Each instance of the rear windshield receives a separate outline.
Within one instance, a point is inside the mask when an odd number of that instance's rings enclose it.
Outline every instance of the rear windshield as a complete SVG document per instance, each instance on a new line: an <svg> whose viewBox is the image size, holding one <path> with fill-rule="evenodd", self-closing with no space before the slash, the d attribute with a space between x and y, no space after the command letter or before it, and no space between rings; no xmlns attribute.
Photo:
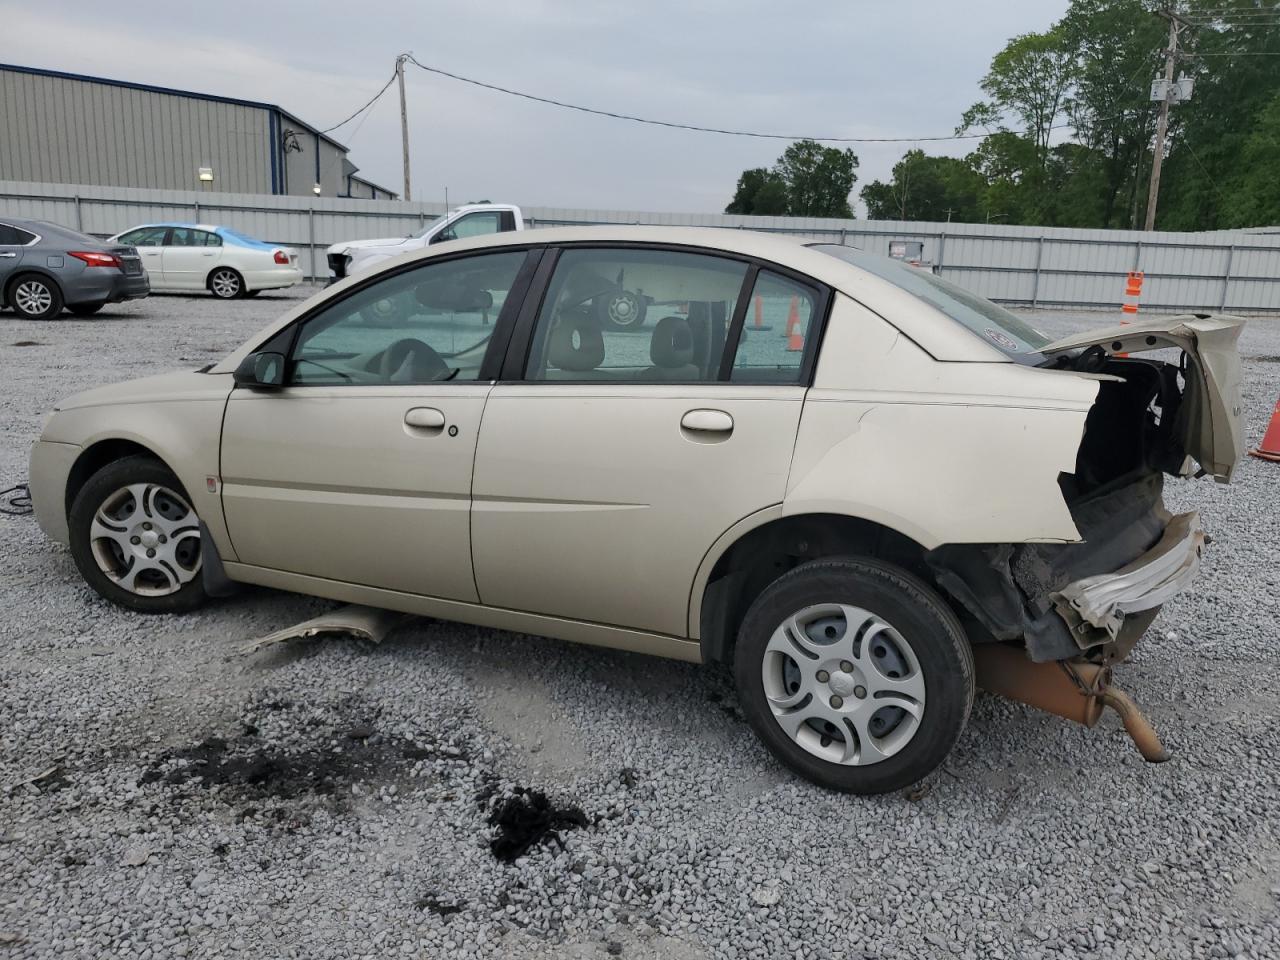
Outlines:
<svg viewBox="0 0 1280 960"><path fill-rule="evenodd" d="M915 267L851 247L832 244L812 244L812 248L836 257L886 280L930 305L986 340L1011 358L1024 363L1040 363L1044 358L1039 351L1051 340L1009 311L948 281L933 275L927 268Z"/></svg>

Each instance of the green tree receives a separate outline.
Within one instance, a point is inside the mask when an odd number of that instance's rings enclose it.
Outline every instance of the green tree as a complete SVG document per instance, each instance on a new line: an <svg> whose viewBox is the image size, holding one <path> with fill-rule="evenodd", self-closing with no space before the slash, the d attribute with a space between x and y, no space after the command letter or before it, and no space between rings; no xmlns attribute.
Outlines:
<svg viewBox="0 0 1280 960"><path fill-rule="evenodd" d="M978 222L983 219L986 183L982 175L967 161L949 157L929 156L918 150L908 151L893 168L890 183L874 181L863 188L860 195L867 208L868 219L886 220L891 219Z"/></svg>
<svg viewBox="0 0 1280 960"><path fill-rule="evenodd" d="M990 100L973 106L962 116L961 131L979 127L1006 129L1005 117L1011 115L1017 119L1027 137L1036 145L1042 163L1047 154L1052 129L1069 105L1069 93L1076 79L1077 61L1063 31L1056 26L1045 33L1028 33L1013 38L993 59L989 70L979 84Z"/></svg>
<svg viewBox="0 0 1280 960"><path fill-rule="evenodd" d="M724 211L731 214L779 216L788 214L787 185L780 175L765 168L754 168L743 172L739 179L735 195Z"/></svg>
<svg viewBox="0 0 1280 960"><path fill-rule="evenodd" d="M734 197L725 209L725 213L845 218L853 217L849 198L857 179L858 159L852 150L825 147L814 141L793 142L784 152L772 169L756 168L744 171L739 179Z"/></svg>

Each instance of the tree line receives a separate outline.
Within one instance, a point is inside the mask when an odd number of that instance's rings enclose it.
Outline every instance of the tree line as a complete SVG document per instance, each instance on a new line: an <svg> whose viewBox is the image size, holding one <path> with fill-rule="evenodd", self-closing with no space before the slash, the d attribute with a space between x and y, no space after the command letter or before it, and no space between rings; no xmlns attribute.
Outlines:
<svg viewBox="0 0 1280 960"><path fill-rule="evenodd" d="M980 134L976 147L964 157L931 155L920 149L908 150L893 168L889 180L869 182L859 191L869 218L1123 228L1141 228L1145 217L1158 105L1150 99L1152 80L1163 72L1169 30L1156 0L1072 0L1066 14L1044 32L1015 36L995 55L980 85L985 97L962 114L956 135ZM1155 226L1169 230L1202 230L1280 224L1280 4L1258 0L1183 0L1174 11L1184 20L1175 75L1194 78L1193 98L1172 106ZM853 151L804 141L790 145L774 167L743 171L727 213L847 217L859 159Z"/></svg>

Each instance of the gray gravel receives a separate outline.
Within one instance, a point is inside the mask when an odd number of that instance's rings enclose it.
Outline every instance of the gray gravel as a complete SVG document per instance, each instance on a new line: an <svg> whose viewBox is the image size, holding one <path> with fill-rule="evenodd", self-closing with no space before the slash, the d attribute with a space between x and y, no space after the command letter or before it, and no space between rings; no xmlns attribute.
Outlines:
<svg viewBox="0 0 1280 960"><path fill-rule="evenodd" d="M1274 957L1280 955L1280 776L1276 740L1280 682L1276 573L1280 466L1248 459L1232 487L1170 483L1171 502L1200 508L1215 539L1198 590L1171 603L1122 675L1175 754L1170 764L1144 765L1110 715L1095 732L983 695L952 757L923 793L864 799L832 795L791 778L768 757L742 723L725 672L447 623L419 622L375 647L344 641L308 642L239 657L246 640L326 610L324 601L254 590L186 617L146 618L108 606L82 585L65 550L45 541L30 518L0 518L0 956L25 957L885 957ZM0 488L24 478L28 447L56 398L101 383L210 362L287 307L291 295L236 302L166 296L106 310L96 319L30 325L0 314ZM536 788L589 819L509 866L489 854L486 799L518 787ZM1280 320L1259 320L1243 338L1250 442L1258 441L1280 390ZM1055 334L1103 323L1108 316L1035 313L1033 322Z"/></svg>

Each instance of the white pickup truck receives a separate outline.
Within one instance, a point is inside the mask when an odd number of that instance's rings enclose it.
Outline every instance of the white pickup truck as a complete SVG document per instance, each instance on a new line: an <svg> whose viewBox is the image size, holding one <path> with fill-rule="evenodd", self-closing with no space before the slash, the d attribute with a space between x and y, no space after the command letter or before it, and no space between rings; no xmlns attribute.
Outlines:
<svg viewBox="0 0 1280 960"><path fill-rule="evenodd" d="M400 237L341 242L329 246L326 251L331 284L395 256L433 244L461 238L526 229L519 206L501 204L479 203L460 206L448 214L429 223L419 231L406 237Z"/></svg>

